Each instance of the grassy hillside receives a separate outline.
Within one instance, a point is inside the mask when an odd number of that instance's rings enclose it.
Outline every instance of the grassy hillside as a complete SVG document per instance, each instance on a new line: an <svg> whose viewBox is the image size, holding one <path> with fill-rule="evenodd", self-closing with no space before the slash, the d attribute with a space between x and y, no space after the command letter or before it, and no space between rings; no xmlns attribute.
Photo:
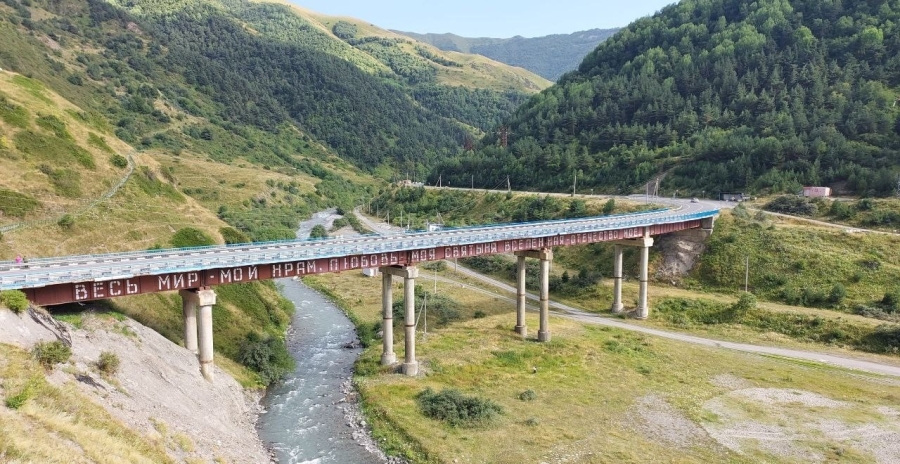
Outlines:
<svg viewBox="0 0 900 464"><path fill-rule="evenodd" d="M259 165L298 167L294 155L322 158L335 154L361 167L391 172L426 172L428 162L458 150L467 138L489 131L527 95L549 84L530 73L476 57L459 57L462 68L450 64L438 50L404 39L367 52L338 38L330 26L301 11L275 3L167 2L117 4L91 0L22 3L12 0L0 4L0 35L6 45L0 51L0 66L38 80L95 118L104 119L113 133L136 148L158 148L174 153L197 151L217 161L233 161L239 158ZM422 70L424 78L412 78Z"/></svg>
<svg viewBox="0 0 900 464"><path fill-rule="evenodd" d="M620 29L593 29L569 34L557 34L540 37L528 38L518 36L511 38L474 38L464 37L449 33L440 34L432 33L421 34L417 33L396 31L419 41L430 44L442 50L483 55L494 60L527 69L551 81L555 81L565 73L576 69L586 55L600 43L616 33Z"/></svg>
<svg viewBox="0 0 900 464"><path fill-rule="evenodd" d="M439 84L500 91L510 91L531 94L550 86L550 81L525 70L503 64L502 60L494 61L476 53L462 53L458 50L446 51L426 41L412 40L405 34L382 29L363 20L353 18L325 16L299 7L294 7L300 16L309 21L321 31L325 31L349 46L358 54L370 57L401 77L406 72L411 76L417 72L421 74L432 74ZM365 61L348 57L352 61Z"/></svg>
<svg viewBox="0 0 900 464"><path fill-rule="evenodd" d="M71 386L56 386L45 379L46 371L30 354L16 347L4 344L0 353L0 375L5 406L0 409L0 456L8 462L156 462L163 463L174 462L166 452L164 444L149 439L127 428L101 407L95 404Z"/></svg>

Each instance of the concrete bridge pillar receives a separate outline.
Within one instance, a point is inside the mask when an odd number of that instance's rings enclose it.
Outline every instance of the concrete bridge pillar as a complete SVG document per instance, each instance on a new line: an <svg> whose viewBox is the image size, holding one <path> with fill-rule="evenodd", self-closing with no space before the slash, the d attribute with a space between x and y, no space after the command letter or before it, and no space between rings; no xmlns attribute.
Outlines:
<svg viewBox="0 0 900 464"><path fill-rule="evenodd" d="M649 228L645 228L644 237L640 240L641 244L640 257L640 270L639 293L639 301L635 317L639 319L647 319L649 315L648 296L648 277L649 255L649 247L653 245L653 240L649 234Z"/></svg>
<svg viewBox="0 0 900 464"><path fill-rule="evenodd" d="M552 249L542 249L540 261L540 325L538 333L538 341L543 342L549 342L551 338L549 327L549 281L550 263L552 259Z"/></svg>
<svg viewBox="0 0 900 464"><path fill-rule="evenodd" d="M526 256L522 254L517 254L517 323L515 328L515 332L521 335L522 338L527 337L527 328L525 320L526 302Z"/></svg>
<svg viewBox="0 0 900 464"><path fill-rule="evenodd" d="M525 267L524 258L540 259L540 324L538 334L538 341L545 342L550 341L551 337L549 327L549 279L550 265L553 255L551 248L544 248L539 250L533 250L514 252L518 256L517 291L518 295L517 306L517 314L518 324L515 330L519 331L519 326L522 325L522 334L524 337L524 316L525 304L524 300L525 286Z"/></svg>
<svg viewBox="0 0 900 464"><path fill-rule="evenodd" d="M409 376L415 376L418 372L418 365L415 355L415 297L414 293L415 281L418 275L418 269L415 267L385 267L380 269L383 274L393 276L395 275L404 278L404 310L405 332L405 358L402 367L403 373ZM386 307L387 312L392 305L392 300ZM389 279L385 278L384 283L390 283ZM389 293L385 300L391 297ZM385 360L384 354L382 360L383 364ZM387 347L387 340L385 340L385 347Z"/></svg>
<svg viewBox="0 0 900 464"><path fill-rule="evenodd" d="M183 309L184 331L184 344L186 349L193 352L194 354L198 354L198 339L197 316L197 299L196 290L180 290L179 293L182 299Z"/></svg>
<svg viewBox="0 0 900 464"><path fill-rule="evenodd" d="M622 286L623 250L622 246L618 244L614 246L614 268L613 272L614 282L614 292L611 310L613 314L618 314L622 312L624 307L622 300Z"/></svg>
<svg viewBox="0 0 900 464"><path fill-rule="evenodd" d="M615 241L616 248L615 255L616 259L614 275L614 294L613 311L616 312L617 304L621 305L621 251L620 246L629 246L640 247L639 296L638 305L635 311L634 316L639 319L646 319L649 314L648 298L649 252L649 248L654 244L654 239L650 236L649 227L645 227L643 237L636 239L623 240Z"/></svg>
<svg viewBox="0 0 900 464"><path fill-rule="evenodd" d="M186 339L186 347L191 336L193 337L198 346L200 366L201 373L207 381L213 381L214 363L212 308L216 301L216 295L214 291L208 288L184 290L180 292L186 308L194 308L194 331L192 335L188 334L189 318L190 310L185 310L186 327L185 331ZM196 310L199 305L199 319Z"/></svg>
<svg viewBox="0 0 900 464"><path fill-rule="evenodd" d="M381 365L393 365L396 361L396 356L393 350L393 328L392 305L392 282L393 276L382 269L383 282L382 295L383 323L382 321L383 341L383 353L381 359Z"/></svg>

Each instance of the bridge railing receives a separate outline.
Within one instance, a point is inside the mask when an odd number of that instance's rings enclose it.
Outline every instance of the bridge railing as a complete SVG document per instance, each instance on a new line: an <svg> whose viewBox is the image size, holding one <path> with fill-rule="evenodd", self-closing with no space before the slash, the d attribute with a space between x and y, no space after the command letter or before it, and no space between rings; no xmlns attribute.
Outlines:
<svg viewBox="0 0 900 464"><path fill-rule="evenodd" d="M8 262L0 263L0 289L37 287L59 283L95 280L102 281L129 278L139 275L156 275L216 268L339 257L351 255L387 253L418 249L465 245L513 239L551 237L557 235L593 232L689 221L715 216L719 210L710 210L693 213L676 214L663 210L622 215L575 219L465 227L432 232L418 232L387 236L367 235L354 237L313 240L299 240L156 250L35 259L23 264Z"/></svg>

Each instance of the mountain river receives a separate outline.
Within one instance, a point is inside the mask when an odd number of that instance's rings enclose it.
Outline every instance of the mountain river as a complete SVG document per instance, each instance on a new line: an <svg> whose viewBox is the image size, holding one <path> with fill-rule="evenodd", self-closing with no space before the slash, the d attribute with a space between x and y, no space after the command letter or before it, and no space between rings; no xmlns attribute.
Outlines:
<svg viewBox="0 0 900 464"><path fill-rule="evenodd" d="M342 463L370 463L387 462L383 454L375 445L362 420L351 383L353 365L361 350L358 343L354 326L339 308L324 297L301 282L290 279L277 280L284 296L294 303L296 309L287 337L288 347L297 364L296 370L287 376L284 381L268 390L263 403L266 412L260 416L258 427L260 436L270 447L280 463L307 463L311 464ZM328 228L337 217L332 210L315 214L311 220L302 222L297 233L298 238L306 238L314 225L320 224Z"/></svg>

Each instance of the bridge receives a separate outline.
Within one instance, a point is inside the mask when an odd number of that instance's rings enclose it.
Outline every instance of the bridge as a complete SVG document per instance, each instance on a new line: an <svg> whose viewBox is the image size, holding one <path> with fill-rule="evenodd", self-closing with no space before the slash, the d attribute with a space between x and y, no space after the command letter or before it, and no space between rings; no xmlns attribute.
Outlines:
<svg viewBox="0 0 900 464"><path fill-rule="evenodd" d="M641 248L639 300L634 316L647 319L649 313L647 297L649 247L653 246L653 236L691 229L711 229L718 210L701 203L683 203L676 208L600 217L480 226L382 236L365 235L356 237L272 242L31 259L28 263L0 262L0 290L19 289L36 305L54 305L157 292L179 290L182 297L185 327L185 347L199 354L202 374L212 380L212 307L215 303L214 285L301 276L376 267L383 274L383 365L396 363L393 347L392 278L404 278L405 308L405 359L401 369L408 375L416 375L418 367L415 357L415 321L413 291L419 263L447 259L506 253L517 254L517 332L526 338L525 313L525 258L540 259L540 325L537 337L539 341L549 341L549 270L553 247L606 242L614 244L614 290L613 313L624 311L621 295L623 245Z"/></svg>

